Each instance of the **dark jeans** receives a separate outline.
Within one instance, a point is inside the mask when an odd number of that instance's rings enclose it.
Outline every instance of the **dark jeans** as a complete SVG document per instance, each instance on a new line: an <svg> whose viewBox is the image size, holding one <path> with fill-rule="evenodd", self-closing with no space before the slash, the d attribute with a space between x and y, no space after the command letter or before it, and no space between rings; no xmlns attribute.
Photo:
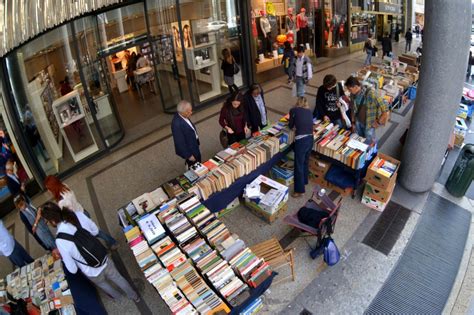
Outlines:
<svg viewBox="0 0 474 315"><path fill-rule="evenodd" d="M15 240L14 250L13 250L12 254L8 257L12 263L16 266L21 268L22 267L33 262L34 261L33 259L19 243Z"/></svg>
<svg viewBox="0 0 474 315"><path fill-rule="evenodd" d="M308 136L301 139L295 141L294 148L294 193L305 193L305 185L308 184L309 166L309 160L310 154L312 150L313 144L313 136Z"/></svg>
<svg viewBox="0 0 474 315"><path fill-rule="evenodd" d="M411 41L408 41L407 39L406 43L405 52L410 51L411 51Z"/></svg>

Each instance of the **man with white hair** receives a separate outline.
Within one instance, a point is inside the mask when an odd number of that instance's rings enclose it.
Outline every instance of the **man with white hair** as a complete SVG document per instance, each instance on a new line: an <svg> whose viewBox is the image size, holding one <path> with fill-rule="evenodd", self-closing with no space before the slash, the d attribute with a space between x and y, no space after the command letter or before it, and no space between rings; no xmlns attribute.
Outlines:
<svg viewBox="0 0 474 315"><path fill-rule="evenodd" d="M175 149L176 154L185 160L186 165L189 167L198 162L201 162L201 155L199 147L200 144L199 139L195 125L189 120L192 114L192 106L188 101L182 100L177 104L177 113L174 115L171 126Z"/></svg>

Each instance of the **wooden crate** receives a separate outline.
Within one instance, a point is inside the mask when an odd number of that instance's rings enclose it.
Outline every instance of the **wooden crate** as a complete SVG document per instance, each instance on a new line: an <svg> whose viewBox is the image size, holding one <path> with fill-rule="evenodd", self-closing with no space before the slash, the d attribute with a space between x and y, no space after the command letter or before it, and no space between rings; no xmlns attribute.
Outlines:
<svg viewBox="0 0 474 315"><path fill-rule="evenodd" d="M288 207L287 202L282 202L276 211L272 214L267 213L267 212L262 209L255 203L251 201L246 200L244 203L248 209L252 211L255 215L259 217L263 220L270 224L274 222L287 211Z"/></svg>

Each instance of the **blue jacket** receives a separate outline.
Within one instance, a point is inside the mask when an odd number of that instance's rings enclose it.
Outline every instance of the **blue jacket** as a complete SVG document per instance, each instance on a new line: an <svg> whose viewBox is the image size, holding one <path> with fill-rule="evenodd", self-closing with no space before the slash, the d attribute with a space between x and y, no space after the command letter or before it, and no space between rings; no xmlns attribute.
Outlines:
<svg viewBox="0 0 474 315"><path fill-rule="evenodd" d="M194 131L182 117L177 113L176 113L173 118L171 126L175 149L176 154L185 160L190 158L192 154L199 162L201 160L201 156L199 148L199 140L197 139ZM195 127L193 123L194 129Z"/></svg>

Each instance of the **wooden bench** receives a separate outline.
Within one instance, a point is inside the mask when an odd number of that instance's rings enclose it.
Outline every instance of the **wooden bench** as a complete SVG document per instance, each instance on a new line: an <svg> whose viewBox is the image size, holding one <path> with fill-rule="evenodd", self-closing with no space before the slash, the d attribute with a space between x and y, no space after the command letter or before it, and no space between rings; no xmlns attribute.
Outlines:
<svg viewBox="0 0 474 315"><path fill-rule="evenodd" d="M250 248L254 254L258 257L264 258L265 261L269 263L273 270L275 270L284 266L289 265L291 269L291 277L293 282L295 280L294 267L294 258L293 249L285 251L281 246L279 242L275 237L271 239L255 245ZM280 279L275 283L277 283L284 279L291 278L288 276Z"/></svg>

